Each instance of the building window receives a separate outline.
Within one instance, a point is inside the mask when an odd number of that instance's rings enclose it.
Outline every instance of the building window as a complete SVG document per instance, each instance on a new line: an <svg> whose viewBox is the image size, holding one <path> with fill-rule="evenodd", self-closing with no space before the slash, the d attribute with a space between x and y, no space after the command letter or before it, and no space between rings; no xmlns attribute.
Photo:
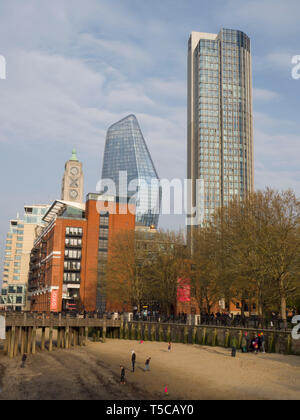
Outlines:
<svg viewBox="0 0 300 420"><path fill-rule="evenodd" d="M100 227L99 236L99 238L108 238L108 229L103 227Z"/></svg>
<svg viewBox="0 0 300 420"><path fill-rule="evenodd" d="M77 250L65 249L65 257L71 259L81 259L81 250Z"/></svg>
<svg viewBox="0 0 300 420"><path fill-rule="evenodd" d="M99 249L104 249L105 251L108 247L108 240L106 239L100 239L99 242Z"/></svg>
<svg viewBox="0 0 300 420"><path fill-rule="evenodd" d="M66 246L75 247L81 247L82 245L82 239L76 238L65 238L65 244Z"/></svg>
<svg viewBox="0 0 300 420"><path fill-rule="evenodd" d="M80 271L81 267L81 263L77 261L65 261L64 264L64 268L65 270L74 271Z"/></svg>
<svg viewBox="0 0 300 420"><path fill-rule="evenodd" d="M80 283L80 273L64 273L64 283Z"/></svg>
<svg viewBox="0 0 300 420"><path fill-rule="evenodd" d="M83 234L83 229L79 227L67 227L66 230L66 235L71 236L82 236Z"/></svg>

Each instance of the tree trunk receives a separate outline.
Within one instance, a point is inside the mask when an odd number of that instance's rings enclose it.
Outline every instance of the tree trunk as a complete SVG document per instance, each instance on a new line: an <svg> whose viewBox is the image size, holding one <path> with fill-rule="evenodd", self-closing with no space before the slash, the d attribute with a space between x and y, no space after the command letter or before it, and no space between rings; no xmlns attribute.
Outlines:
<svg viewBox="0 0 300 420"><path fill-rule="evenodd" d="M205 300L206 299L207 312L210 316L211 311L211 307L208 296L206 294Z"/></svg>
<svg viewBox="0 0 300 420"><path fill-rule="evenodd" d="M245 300L242 299L241 302L241 317L244 317L245 311Z"/></svg>
<svg viewBox="0 0 300 420"><path fill-rule="evenodd" d="M286 313L287 307L286 298L284 294L282 294L281 297L281 317L283 321L284 325L284 328L287 328L287 317Z"/></svg>

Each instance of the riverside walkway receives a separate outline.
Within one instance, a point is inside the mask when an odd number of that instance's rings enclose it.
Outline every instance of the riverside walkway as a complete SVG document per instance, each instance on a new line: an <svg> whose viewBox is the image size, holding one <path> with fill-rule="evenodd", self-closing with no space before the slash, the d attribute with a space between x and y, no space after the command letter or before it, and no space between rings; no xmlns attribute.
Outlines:
<svg viewBox="0 0 300 420"><path fill-rule="evenodd" d="M4 312L0 312L0 317L5 320L5 330L4 353L12 358L25 353L32 354L36 353L37 342L40 342L40 349L52 351L55 339L57 348L63 348L68 349L72 346L85 345L88 339L89 330L93 328L97 336L105 339L107 329L113 330L120 329L122 322L121 318L115 319L99 318L96 316L73 316L62 314L47 314Z"/></svg>
<svg viewBox="0 0 300 420"><path fill-rule="evenodd" d="M0 313L0 317L5 317L5 333L4 350L5 354L12 358L24 353L35 354L37 349L51 351L55 348L68 349L72 347L86 345L90 337L95 341L104 341L108 338L151 341L175 342L189 344L229 347L235 342L240 349L242 337L247 333L249 338L263 332L267 352L273 353L295 354L300 355L300 340L292 339L291 330L241 327L206 325L193 323L187 324L139 320L135 321L123 315L102 316L90 314L73 316L64 314L14 313L10 312Z"/></svg>

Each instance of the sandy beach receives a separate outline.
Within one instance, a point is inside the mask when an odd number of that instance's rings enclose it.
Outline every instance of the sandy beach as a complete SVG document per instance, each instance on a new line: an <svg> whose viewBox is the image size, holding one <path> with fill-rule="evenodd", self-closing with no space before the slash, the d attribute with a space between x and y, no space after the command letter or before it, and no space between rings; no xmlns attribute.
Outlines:
<svg viewBox="0 0 300 420"><path fill-rule="evenodd" d="M271 354L244 354L238 353L236 358L232 358L230 350L217 347L206 347L195 345L173 344L171 353L167 352L167 343L145 342L141 344L135 341L117 340L107 340L106 343L90 343L86 346L68 350L55 350L51 353L45 351L29 356L25 369L20 369L21 357L10 359L0 356L0 400L38 400L76 399L93 400L150 400L154 399L169 400L260 399L300 399L300 357ZM126 385L120 385L119 378L120 364L124 364L126 371ZM131 373L131 352L134 348L137 355L136 373ZM147 356L151 357L150 372L144 372L144 364ZM168 397L163 393L166 386L168 387Z"/></svg>

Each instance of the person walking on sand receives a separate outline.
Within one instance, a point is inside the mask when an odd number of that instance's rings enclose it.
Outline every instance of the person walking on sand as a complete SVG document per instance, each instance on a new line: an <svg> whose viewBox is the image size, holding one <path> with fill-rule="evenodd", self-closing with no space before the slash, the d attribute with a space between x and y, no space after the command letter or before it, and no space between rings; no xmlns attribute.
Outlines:
<svg viewBox="0 0 300 420"><path fill-rule="evenodd" d="M168 347L168 352L171 352L171 342L169 342Z"/></svg>
<svg viewBox="0 0 300 420"><path fill-rule="evenodd" d="M242 339L241 343L242 351L243 353L247 353L248 351L248 333L246 332Z"/></svg>
<svg viewBox="0 0 300 420"><path fill-rule="evenodd" d="M232 342L232 350L231 355L232 357L236 357L237 347L237 341L235 337L233 337Z"/></svg>
<svg viewBox="0 0 300 420"><path fill-rule="evenodd" d="M145 363L145 371L150 371L150 363L151 357L148 357Z"/></svg>
<svg viewBox="0 0 300 420"><path fill-rule="evenodd" d="M254 344L253 343L254 353L257 354L258 354L259 350L259 339L257 335L255 335Z"/></svg>
<svg viewBox="0 0 300 420"><path fill-rule="evenodd" d="M136 356L136 354L134 350L133 351L132 349L132 354L131 358L132 362L132 372L136 371L135 370Z"/></svg>
<svg viewBox="0 0 300 420"><path fill-rule="evenodd" d="M25 352L22 357L22 361L21 368L25 368L25 363L27 359L27 355Z"/></svg>
<svg viewBox="0 0 300 420"><path fill-rule="evenodd" d="M120 382L122 385L125 384L125 370L124 366L120 365L121 371L121 375Z"/></svg>

